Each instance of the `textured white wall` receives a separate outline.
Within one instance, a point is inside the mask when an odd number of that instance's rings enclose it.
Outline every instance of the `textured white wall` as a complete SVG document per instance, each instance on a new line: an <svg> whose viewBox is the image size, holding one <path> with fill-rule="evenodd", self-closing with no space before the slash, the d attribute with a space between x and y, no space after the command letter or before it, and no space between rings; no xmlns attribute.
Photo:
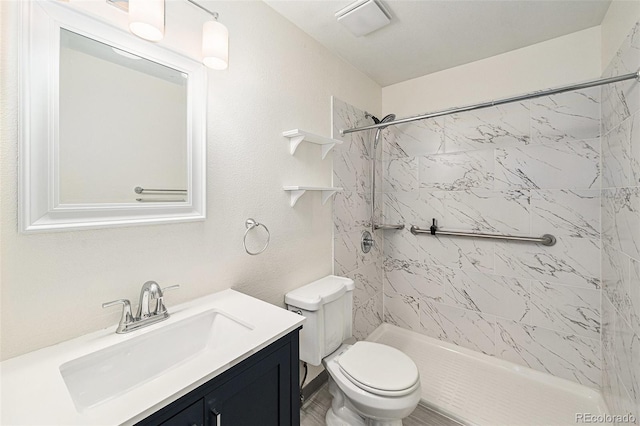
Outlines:
<svg viewBox="0 0 640 426"><path fill-rule="evenodd" d="M280 188L284 184L330 184L332 159L320 160L319 146L302 145L294 157L289 154L287 141L279 135L282 131L298 127L329 136L331 94L370 112L380 113L381 91L377 84L326 50L262 2L203 2L219 12L230 33L230 68L224 72L210 71L208 98L208 218L205 222L24 235L17 233L17 78L17 2L2 2L1 67L1 212L1 359L5 359L117 323L119 310L102 311L100 303L117 298L137 299L142 282L152 279L164 285L181 284L183 288L167 297L169 306L230 287L282 306L284 292L332 272L332 217L330 205L322 206L319 197L307 194L291 209L287 194ZM271 246L262 256L250 257L242 249L244 220L251 216L271 228ZM167 16L167 44L180 38L171 34L181 22L197 32L206 16L184 2L169 5L174 11ZM183 44L188 52L196 54L200 43L194 35L192 44ZM124 25L115 8L109 15ZM80 7L95 7L87 2Z"/></svg>
<svg viewBox="0 0 640 426"><path fill-rule="evenodd" d="M599 77L601 73L600 38L600 26L585 30L485 59L424 76L382 88L384 114L395 113L400 117L418 114L500 98L582 81Z"/></svg>

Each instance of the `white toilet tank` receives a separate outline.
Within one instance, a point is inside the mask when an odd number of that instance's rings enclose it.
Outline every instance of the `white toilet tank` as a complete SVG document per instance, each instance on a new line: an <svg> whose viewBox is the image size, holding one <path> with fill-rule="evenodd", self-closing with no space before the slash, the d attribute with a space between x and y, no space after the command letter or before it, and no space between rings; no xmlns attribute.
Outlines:
<svg viewBox="0 0 640 426"><path fill-rule="evenodd" d="M320 365L323 358L337 349L344 341L352 336L352 310L354 282L348 278L330 275L285 294L285 301L290 311L298 311L307 318L300 333L300 359L312 365Z"/></svg>

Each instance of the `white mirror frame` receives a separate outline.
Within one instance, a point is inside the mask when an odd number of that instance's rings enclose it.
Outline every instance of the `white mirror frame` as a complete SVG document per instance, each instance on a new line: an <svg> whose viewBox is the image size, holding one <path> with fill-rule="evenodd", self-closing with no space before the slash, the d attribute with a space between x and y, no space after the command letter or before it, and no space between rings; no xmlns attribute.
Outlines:
<svg viewBox="0 0 640 426"><path fill-rule="evenodd" d="M28 1L21 2L20 76L19 168L19 230L25 233L60 230L94 228L204 220L206 216L206 70L200 62L152 43L141 40L128 33L55 1ZM185 203L154 203L68 204L60 205L57 172L57 156L59 140L58 107L60 28L66 29L177 70L187 74L187 145L188 197Z"/></svg>

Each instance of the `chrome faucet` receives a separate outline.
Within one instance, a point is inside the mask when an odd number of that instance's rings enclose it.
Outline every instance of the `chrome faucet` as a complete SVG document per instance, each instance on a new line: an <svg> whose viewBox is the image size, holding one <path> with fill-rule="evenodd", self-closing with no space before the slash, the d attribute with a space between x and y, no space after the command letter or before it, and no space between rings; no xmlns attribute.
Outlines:
<svg viewBox="0 0 640 426"><path fill-rule="evenodd" d="M123 305L123 310L119 324L116 333L120 334L127 333L169 318L169 314L164 304L163 298L165 292L179 288L179 284L161 289L156 281L146 281L141 288L140 298L137 313L135 317L132 314L130 301L126 299L121 299L103 303L102 307L105 308L121 304ZM152 310L152 305L155 300L155 305Z"/></svg>

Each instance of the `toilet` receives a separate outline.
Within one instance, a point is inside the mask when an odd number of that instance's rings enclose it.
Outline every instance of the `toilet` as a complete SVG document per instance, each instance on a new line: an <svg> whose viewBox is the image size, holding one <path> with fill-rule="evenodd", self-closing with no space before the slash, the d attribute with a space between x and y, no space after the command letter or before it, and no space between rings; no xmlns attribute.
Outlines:
<svg viewBox="0 0 640 426"><path fill-rule="evenodd" d="M331 406L326 415L326 425L377 426L402 426L402 419L412 413L420 400L421 390L418 370L414 362L402 352L389 346L377 343L362 341L350 344L345 341L352 339L352 311L354 282L350 279L331 275L301 287L286 294L285 301L289 310L304 315L307 319L300 333L300 359L312 365L323 365L329 374L329 391L333 397Z"/></svg>

